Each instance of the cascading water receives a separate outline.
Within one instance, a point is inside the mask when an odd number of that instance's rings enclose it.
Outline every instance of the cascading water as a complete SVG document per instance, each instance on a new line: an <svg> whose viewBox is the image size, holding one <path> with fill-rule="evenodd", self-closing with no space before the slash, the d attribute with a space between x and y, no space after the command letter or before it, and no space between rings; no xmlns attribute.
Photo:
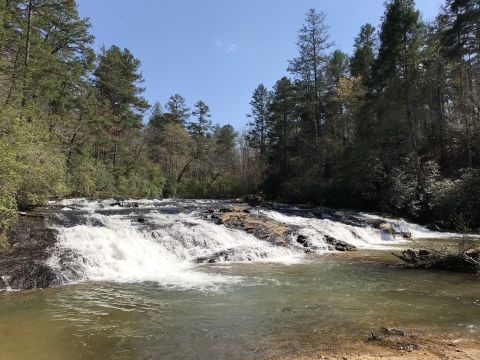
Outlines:
<svg viewBox="0 0 480 360"><path fill-rule="evenodd" d="M198 265L199 259L215 258L215 262L269 261L280 262L298 262L305 256L303 246L296 242L294 233L288 246L279 246L257 238L245 232L218 225L201 217L201 212L210 206L218 206L225 203L208 201L132 200L118 203L113 200L93 201L82 199L71 199L49 203L55 209L56 219L54 226L58 232L58 241L54 252L47 264L60 274L63 283L85 280L124 282L156 282L163 286L188 288L195 287L205 288L224 282L241 281L239 277L225 276L208 272L208 267ZM330 219L295 215L269 210L254 211L279 223L294 225L300 234L306 236L318 252L330 250L324 239L326 235L346 242L361 248L383 248L404 240L367 225L358 226ZM441 236L416 225L403 222L401 231L415 231L414 236L420 235ZM364 219L372 215L356 213L357 218Z"/></svg>
<svg viewBox="0 0 480 360"><path fill-rule="evenodd" d="M178 212L171 214L168 209L173 209L169 203L156 203L144 202L137 208L123 209L116 205L112 207L105 202L80 202L66 201L51 204L61 205L60 224L56 226L58 233L58 240L55 252L49 261L49 265L59 272L63 272L64 282L83 280L127 282L153 281L165 286L194 287L207 287L221 282L238 280L208 273L197 268L196 260L222 252L228 252L228 261L274 261L291 262L301 254L298 249L277 246L240 231L219 226L190 214ZM65 253L70 254L68 259L76 270L72 272L62 270L65 260Z"/></svg>

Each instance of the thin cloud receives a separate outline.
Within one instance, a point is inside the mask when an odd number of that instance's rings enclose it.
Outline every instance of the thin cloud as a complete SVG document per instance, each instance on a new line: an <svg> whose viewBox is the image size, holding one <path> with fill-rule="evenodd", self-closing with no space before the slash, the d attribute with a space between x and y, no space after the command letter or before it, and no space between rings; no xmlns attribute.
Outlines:
<svg viewBox="0 0 480 360"><path fill-rule="evenodd" d="M220 38L216 38L213 42L213 43L216 47L220 49L224 52L230 54L236 53L238 51L239 47L240 46L236 43L230 42L231 43L226 43Z"/></svg>

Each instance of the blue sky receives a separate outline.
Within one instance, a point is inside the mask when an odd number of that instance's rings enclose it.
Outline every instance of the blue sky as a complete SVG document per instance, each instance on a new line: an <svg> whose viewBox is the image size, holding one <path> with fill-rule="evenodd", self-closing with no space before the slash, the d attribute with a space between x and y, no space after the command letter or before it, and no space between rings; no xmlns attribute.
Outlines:
<svg viewBox="0 0 480 360"><path fill-rule="evenodd" d="M251 95L257 85L262 82L270 88L277 80L286 74L287 60L296 56L296 35L303 22L305 11L311 7L326 13L332 39L337 47L348 53L352 52L353 39L357 34L361 25L367 22L378 25L384 11L383 0L171 0L79 0L79 10L81 17L90 17L96 48L114 44L131 50L135 56L141 60L146 89L145 96L149 102L160 101L163 106L170 95L176 93L183 95L191 107L198 100L203 100L210 106L213 123L232 124L238 131L245 128ZM438 13L443 0L416 0L425 20L432 20Z"/></svg>

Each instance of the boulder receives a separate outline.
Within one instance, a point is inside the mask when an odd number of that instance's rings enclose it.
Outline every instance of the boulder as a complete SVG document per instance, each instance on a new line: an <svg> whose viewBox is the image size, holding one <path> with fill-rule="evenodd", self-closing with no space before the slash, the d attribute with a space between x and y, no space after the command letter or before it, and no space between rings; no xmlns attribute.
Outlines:
<svg viewBox="0 0 480 360"><path fill-rule="evenodd" d="M265 201L265 197L263 193L262 192L258 192L260 193L251 194L244 197L244 201L250 205L251 206L259 206L264 205Z"/></svg>
<svg viewBox="0 0 480 360"><path fill-rule="evenodd" d="M300 244L307 248L311 248L312 246L311 242L309 241L307 236L300 234L297 237L296 241Z"/></svg>
<svg viewBox="0 0 480 360"><path fill-rule="evenodd" d="M44 288L59 284L59 280L55 272L51 267L47 265L46 260L50 257L56 242L56 231L47 227L43 217L37 216L19 217L19 222L10 229L8 236L10 247L0 252L0 289L8 286L15 290L21 290L37 288Z"/></svg>
<svg viewBox="0 0 480 360"><path fill-rule="evenodd" d="M357 249L355 246L345 242L341 240L338 240L328 235L325 235L324 238L325 242L332 248L335 250L340 251L356 251Z"/></svg>

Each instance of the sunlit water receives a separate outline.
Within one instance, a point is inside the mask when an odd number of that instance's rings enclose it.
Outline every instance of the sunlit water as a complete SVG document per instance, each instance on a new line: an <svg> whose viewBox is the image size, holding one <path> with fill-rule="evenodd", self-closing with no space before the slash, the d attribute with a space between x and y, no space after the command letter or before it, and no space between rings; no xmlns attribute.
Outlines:
<svg viewBox="0 0 480 360"><path fill-rule="evenodd" d="M96 205L89 204L90 210L85 213L91 223L72 220L63 222L59 248L68 247L82 254L81 276L74 284L47 290L24 292L8 292L0 294L0 359L226 359L261 358L277 355L286 355L306 350L319 351L342 341L360 339L382 326L391 326L428 334L449 334L460 337L478 337L480 333L480 289L478 276L437 272L413 271L390 266L395 261L388 251L375 249L379 244L375 234L370 237L371 246L353 256L324 253L305 255L293 242L291 248L275 249L244 234L215 225L188 214L167 215L150 208L146 213L156 225L154 233L124 224L128 215L102 213ZM209 253L212 249L235 248L239 261L194 266L192 259ZM393 239L386 239L385 249L404 246L402 242L387 242ZM315 219L304 227L312 234ZM299 223L301 219L284 219Z"/></svg>

